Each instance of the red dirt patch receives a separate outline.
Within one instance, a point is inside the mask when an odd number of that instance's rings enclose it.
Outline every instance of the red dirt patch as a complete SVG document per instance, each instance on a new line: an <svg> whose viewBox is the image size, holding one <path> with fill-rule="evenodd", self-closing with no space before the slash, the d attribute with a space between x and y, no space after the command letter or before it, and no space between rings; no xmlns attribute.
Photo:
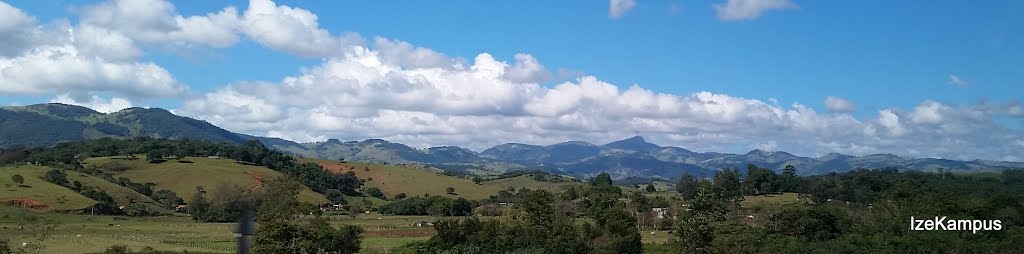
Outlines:
<svg viewBox="0 0 1024 254"><path fill-rule="evenodd" d="M335 163L323 162L318 162L316 163L325 169L326 169L332 172L339 173L344 173L354 169L354 167L352 167L340 164Z"/></svg>
<svg viewBox="0 0 1024 254"><path fill-rule="evenodd" d="M261 188L263 184L263 176L256 172L250 171L246 173L250 176L251 180L251 183L250 190L256 190Z"/></svg>
<svg viewBox="0 0 1024 254"><path fill-rule="evenodd" d="M17 199L6 200L0 201L0 205L1 204L9 206L15 206L37 210L44 210L49 208L48 206L37 200L26 198L21 198Z"/></svg>

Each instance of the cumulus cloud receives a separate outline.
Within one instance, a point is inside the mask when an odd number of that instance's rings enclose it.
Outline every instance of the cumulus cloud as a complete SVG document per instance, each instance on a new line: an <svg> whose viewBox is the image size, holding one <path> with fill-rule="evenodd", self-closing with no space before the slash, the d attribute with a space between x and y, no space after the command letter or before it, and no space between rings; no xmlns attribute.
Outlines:
<svg viewBox="0 0 1024 254"><path fill-rule="evenodd" d="M419 47L413 45L405 41L393 40L377 36L374 40L375 49L377 49L383 62L405 68L447 68L462 64L461 60L451 58L445 55L427 48Z"/></svg>
<svg viewBox="0 0 1024 254"><path fill-rule="evenodd" d="M111 0L84 7L81 14L80 24L115 31L137 42L165 46L177 49L189 49L201 46L221 48L235 45L243 35L271 49L281 51L300 56L318 58L334 56L354 45L361 45L362 38L352 33L336 36L319 27L317 15L307 10L277 4L269 0L251 0L243 14L231 6L204 15L184 16L177 13L173 4L164 0Z"/></svg>
<svg viewBox="0 0 1024 254"><path fill-rule="evenodd" d="M236 31L239 23L237 10L233 7L228 7L218 12L199 16L184 17L175 13L173 4L163 0L112 0L98 4L87 6L82 9L80 23L97 27L101 27L120 32L133 39L143 42L186 47L193 47L199 45L217 47L225 47L233 45L239 40Z"/></svg>
<svg viewBox="0 0 1024 254"><path fill-rule="evenodd" d="M729 21L752 20L760 17L763 12L771 10L780 10L797 8L798 6L794 3L788 0L728 0L724 3L714 4L713 7L715 9L717 16L720 20Z"/></svg>
<svg viewBox="0 0 1024 254"><path fill-rule="evenodd" d="M254 40L270 48L306 57L323 57L335 55L346 50L351 46L361 44L362 38L355 34L347 34L340 36L333 36L326 30L319 27L317 15L307 10L276 4L269 0L251 0L245 13L242 27L245 34Z"/></svg>
<svg viewBox="0 0 1024 254"><path fill-rule="evenodd" d="M971 84L967 81L962 79L958 76L953 74L948 75L948 79L947 83L950 85L957 87L966 87L970 85Z"/></svg>
<svg viewBox="0 0 1024 254"><path fill-rule="evenodd" d="M830 152L853 154L892 153L903 155L967 159L983 158L996 159L1019 154L1016 144L1005 141L1024 138L1020 131L1000 125L990 119L1010 115L1012 104L957 105L926 101L909 111L890 109L879 111L876 117L858 119L849 114L823 114L801 104L785 106L759 100L707 92L679 95L658 93L636 85L625 87L605 82L594 76L585 76L549 87L506 77L521 59L505 62L483 52L461 68L413 67L389 63L383 50L359 47L341 56L324 60L320 65L273 83L244 83L234 84L187 101L175 112L207 120L235 131L305 141L317 141L328 137L352 140L382 138L415 146L460 145L479 150L505 142L550 144L570 140L583 140L600 143L631 136L636 130L658 143L682 146L701 151L731 151L737 147L783 150L804 155L820 155Z"/></svg>
<svg viewBox="0 0 1024 254"><path fill-rule="evenodd" d="M100 96L94 95L84 100L81 100L73 98L68 94L60 94L48 102L53 103L59 103L82 106L90 108L99 112L106 113L115 112L123 109L132 107L133 105L131 101L124 98L112 97L108 99L101 98Z"/></svg>
<svg viewBox="0 0 1024 254"><path fill-rule="evenodd" d="M831 112L848 113L856 111L856 106L853 102L843 98L832 96L827 96L824 102L827 110Z"/></svg>
<svg viewBox="0 0 1024 254"><path fill-rule="evenodd" d="M609 18L613 19L617 19L622 17L629 11L634 8L636 4L634 0L610 0L609 9Z"/></svg>
<svg viewBox="0 0 1024 254"><path fill-rule="evenodd" d="M167 97L179 95L187 90L185 86L178 83L170 73L163 68L151 62L141 62L136 59L141 53L135 46L132 39L121 33L104 28L90 25L73 26L61 22L45 25L37 25L33 17L17 18L20 32L5 35L3 40L32 41L32 45L25 45L26 49L17 51L14 55L0 57L0 95L34 95L64 93L80 98L96 92L111 92L131 97ZM11 11L9 5L3 4L1 13L21 13L20 9Z"/></svg>
<svg viewBox="0 0 1024 254"><path fill-rule="evenodd" d="M552 78L551 73L531 55L521 53L514 56L515 61L506 71L502 76L513 82L530 83L537 83L546 81Z"/></svg>

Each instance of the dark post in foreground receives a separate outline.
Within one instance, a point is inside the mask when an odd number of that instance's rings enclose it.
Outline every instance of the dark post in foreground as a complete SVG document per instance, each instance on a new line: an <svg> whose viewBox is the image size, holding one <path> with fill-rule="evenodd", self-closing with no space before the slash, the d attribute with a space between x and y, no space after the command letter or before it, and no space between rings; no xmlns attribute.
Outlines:
<svg viewBox="0 0 1024 254"><path fill-rule="evenodd" d="M254 233L254 226L253 213L251 209L245 209L242 213L237 229L235 236L237 238L238 248L238 254L248 254L250 249L251 244Z"/></svg>

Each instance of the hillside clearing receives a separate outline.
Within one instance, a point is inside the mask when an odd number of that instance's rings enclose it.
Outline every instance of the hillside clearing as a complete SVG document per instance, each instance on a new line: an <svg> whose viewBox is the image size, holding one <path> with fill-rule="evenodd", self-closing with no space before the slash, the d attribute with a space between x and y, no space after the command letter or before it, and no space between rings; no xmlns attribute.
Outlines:
<svg viewBox="0 0 1024 254"><path fill-rule="evenodd" d="M366 179L365 186L370 187L378 187L389 199L400 193L405 193L409 196L417 196L425 194L434 195L445 195L453 197L461 197L472 200L486 199L500 191L512 188L544 189L558 191L569 186L582 184L577 182L565 182L557 183L536 181L525 175L509 178L485 181L478 184L469 179L444 175L440 172L414 165L384 165L356 162L347 162L343 163L335 161L306 159L307 161L314 162L329 170L339 173L352 172L361 179ZM450 195L445 192L448 187L453 187L456 195Z"/></svg>
<svg viewBox="0 0 1024 254"><path fill-rule="evenodd" d="M17 199L43 205L36 208L42 210L76 210L86 208L98 202L79 194L68 188L44 181L41 177L52 168L38 166L10 166L6 167L0 167L0 182L3 186L0 192L0 202L5 202ZM20 174L24 178L24 183L20 186L12 181L11 178L15 174Z"/></svg>
<svg viewBox="0 0 1024 254"><path fill-rule="evenodd" d="M114 159L110 157L87 158L86 164L103 165L115 160L128 166L128 170L121 172L111 172L117 177L126 177L137 183L156 183L156 189L168 189L175 192L186 201L196 193L196 187L200 186L207 191L212 191L221 184L234 185L250 188L258 185L260 181L280 176L281 173L261 166L243 165L229 159L205 158L188 157L182 160L191 163L185 163L173 160L160 163L148 163L145 159L129 160ZM306 187L302 187L298 197L300 201L314 203L325 203L329 201L320 194L312 191Z"/></svg>

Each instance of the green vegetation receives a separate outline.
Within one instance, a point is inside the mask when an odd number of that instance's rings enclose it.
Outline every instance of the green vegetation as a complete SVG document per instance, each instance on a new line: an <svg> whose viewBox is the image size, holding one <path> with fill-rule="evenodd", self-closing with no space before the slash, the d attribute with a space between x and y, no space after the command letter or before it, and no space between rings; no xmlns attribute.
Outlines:
<svg viewBox="0 0 1024 254"><path fill-rule="evenodd" d="M257 187L258 183L264 179L271 179L282 175L281 173L259 166L240 164L230 159L198 157L188 157L184 159L191 163L182 163L171 161L156 164L147 162L143 160L125 160L114 157L99 157L86 159L86 164L104 167L113 164L120 164L128 169L112 174L117 177L125 177L136 182L147 182L156 184L156 188L172 190L183 198L192 197L197 191L195 187L199 186L205 189L212 190L220 185L235 185L247 188ZM325 203L329 201L321 195L306 188L300 191L300 200L312 203Z"/></svg>
<svg viewBox="0 0 1024 254"><path fill-rule="evenodd" d="M341 163L336 161L304 159L299 162L314 162L325 168L334 172L343 173L351 172L361 179L373 179L373 181L367 181L363 184L369 188L377 188L387 197L394 197L402 193L409 196L424 195L447 195L447 187L455 188L457 196L472 200L481 200L497 193L501 190L525 188L537 190L542 189L558 192L572 186L578 186L582 183L572 181L562 177L557 178L566 180L537 181L531 174L523 174L507 177L500 177L489 180L481 179L480 184L475 183L472 178L465 178L446 176L443 172L419 165L384 165L354 162Z"/></svg>
<svg viewBox="0 0 1024 254"><path fill-rule="evenodd" d="M0 153L0 181L6 186L0 197L0 227L0 251L33 251L45 253L84 253L233 252L232 224L253 211L257 230L253 248L255 253L638 253L642 252L699 253L902 253L971 252L1022 253L1020 242L1024 239L1024 169L974 175L944 172L901 172L894 169L861 170L808 177L797 176L795 166L775 170L749 165L746 170L724 169L707 179L684 174L675 186L677 192L666 192L668 185L656 182L626 187L615 186L606 172L584 182L539 172L519 172L496 176L454 177L424 166L300 161L252 142L240 146L183 140L99 140L63 143L52 148L7 148ZM1001 230L965 231L909 231L906 226L911 216L918 218L944 217L971 220L1001 219ZM172 208L187 202L187 209L175 213ZM65 213L41 213L37 211L60 211Z"/></svg>
<svg viewBox="0 0 1024 254"><path fill-rule="evenodd" d="M10 180L12 175L19 175L23 176L23 183L19 184L12 181L4 183L4 188L0 193L0 201L9 205L28 207L41 210L77 210L84 209L96 203L95 201L83 196L68 188L45 181L43 177L50 169L45 167L35 166L9 166L5 167L0 167L0 181Z"/></svg>

